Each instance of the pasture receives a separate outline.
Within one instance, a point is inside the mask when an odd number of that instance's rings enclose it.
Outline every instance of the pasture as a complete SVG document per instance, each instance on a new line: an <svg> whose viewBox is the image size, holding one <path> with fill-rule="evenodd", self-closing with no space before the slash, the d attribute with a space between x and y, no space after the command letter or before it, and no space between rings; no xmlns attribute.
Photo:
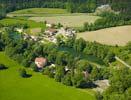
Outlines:
<svg viewBox="0 0 131 100"><path fill-rule="evenodd" d="M50 8L32 8L28 9L18 10L10 13L6 16L14 17L12 16L30 16L28 17L33 16L50 16L60 14L68 14L68 12L64 9Z"/></svg>
<svg viewBox="0 0 131 100"><path fill-rule="evenodd" d="M5 64L9 68L5 70L0 70L0 100L88 100L95 100L94 92L86 90L77 89L72 87L68 87L56 82L52 79L48 78L47 76L43 76L41 73L37 73L30 70L31 69L26 69L30 75L31 73L32 75L32 77L28 78L21 78L18 71L19 68L23 67L16 62L12 60L7 56L6 56L4 52L0 52L0 63Z"/></svg>
<svg viewBox="0 0 131 100"><path fill-rule="evenodd" d="M6 15L9 17L19 17L19 18L21 17L31 20L38 22L43 22L48 21L46 22L56 24L60 23L65 26L74 27L82 27L84 23L84 22L93 23L98 19L101 17L97 16L93 16L88 14L80 13L70 13L68 12L64 9L48 8L29 8L31 9L27 9L15 11L8 14Z"/></svg>
<svg viewBox="0 0 131 100"><path fill-rule="evenodd" d="M77 34L77 38L82 38L86 40L87 41L91 41L91 42L95 41L103 44L112 45L116 45L116 44L120 46L123 46L130 41L131 41L131 26L129 25L127 26L123 26L108 28L95 31L87 32L79 33Z"/></svg>
<svg viewBox="0 0 131 100"><path fill-rule="evenodd" d="M101 18L97 16L93 16L86 14L69 14L71 15L61 16L57 16L43 17L30 17L29 20L37 21L38 22L42 22L47 21L49 23L56 24L60 23L65 26L72 27L79 27L84 26L82 25L86 22L90 23L94 23L98 18Z"/></svg>
<svg viewBox="0 0 131 100"><path fill-rule="evenodd" d="M11 25L9 26L16 24L26 24L30 27L28 28L44 28L45 27L44 23L40 23L39 21L39 23L34 21L22 19L14 18L7 18L0 20L0 23L6 26L7 25Z"/></svg>
<svg viewBox="0 0 131 100"><path fill-rule="evenodd" d="M24 31L27 32L29 34L37 35L37 33L40 33L42 29L43 31L46 27L45 24L41 22L37 22L29 20L28 21L26 17L26 19L22 17L17 17L19 18L15 17L17 18L7 18L0 20L0 24L3 24L5 26L10 26L20 24L25 24L29 27Z"/></svg>

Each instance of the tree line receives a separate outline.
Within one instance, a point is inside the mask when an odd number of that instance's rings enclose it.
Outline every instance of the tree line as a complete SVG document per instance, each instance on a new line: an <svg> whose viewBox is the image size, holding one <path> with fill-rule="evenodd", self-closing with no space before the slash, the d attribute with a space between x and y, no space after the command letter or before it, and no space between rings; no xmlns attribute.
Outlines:
<svg viewBox="0 0 131 100"><path fill-rule="evenodd" d="M83 27L77 28L76 27L77 31L81 32L88 31L92 31L101 29L106 28L119 26L126 25L130 25L131 24L131 20L126 17L125 17L121 14L117 14L110 12L104 12L98 15L102 17L103 18L97 19L94 23L90 23L90 24L87 22L86 21L83 25Z"/></svg>
<svg viewBox="0 0 131 100"><path fill-rule="evenodd" d="M96 8L97 7L103 4L110 4L112 8L113 9L117 11L120 11L125 17L130 19L131 17L131 12L130 14L131 6L130 8L131 2L130 0L123 0L125 1L121 0L0 0L0 14L1 18L7 13L12 11L28 8L61 8L66 9L70 12L72 13L75 12L87 13L94 12Z"/></svg>

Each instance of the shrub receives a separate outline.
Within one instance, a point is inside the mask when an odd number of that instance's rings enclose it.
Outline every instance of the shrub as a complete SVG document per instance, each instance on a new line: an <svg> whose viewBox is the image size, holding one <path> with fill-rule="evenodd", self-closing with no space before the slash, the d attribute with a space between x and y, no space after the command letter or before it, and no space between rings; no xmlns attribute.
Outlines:
<svg viewBox="0 0 131 100"><path fill-rule="evenodd" d="M0 64L0 70L7 69L7 68L4 64Z"/></svg>

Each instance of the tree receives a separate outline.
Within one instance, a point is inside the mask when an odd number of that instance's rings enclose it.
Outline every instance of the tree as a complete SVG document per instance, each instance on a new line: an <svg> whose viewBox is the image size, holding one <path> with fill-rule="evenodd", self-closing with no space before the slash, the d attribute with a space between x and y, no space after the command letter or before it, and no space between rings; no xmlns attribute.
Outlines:
<svg viewBox="0 0 131 100"><path fill-rule="evenodd" d="M48 75L50 78L54 78L55 73L53 72L55 72L55 68L54 67L48 68L50 67L46 67L45 69L44 67L43 73L44 75Z"/></svg>
<svg viewBox="0 0 131 100"><path fill-rule="evenodd" d="M105 61L108 63L110 63L115 61L115 54L111 52L108 52L107 57L106 55Z"/></svg>
<svg viewBox="0 0 131 100"><path fill-rule="evenodd" d="M65 68L62 66L57 66L56 69L55 75L55 79L57 82L61 82L63 77L64 77L65 73Z"/></svg>
<svg viewBox="0 0 131 100"><path fill-rule="evenodd" d="M27 73L25 69L24 68L20 68L22 69L19 69L20 75L21 77L26 78L27 77Z"/></svg>
<svg viewBox="0 0 131 100"><path fill-rule="evenodd" d="M72 80L71 73L69 71L64 77L62 80L62 83L68 86L72 86Z"/></svg>
<svg viewBox="0 0 131 100"><path fill-rule="evenodd" d="M30 67L30 63L29 59L26 59L26 58L22 61L22 65L25 67Z"/></svg>
<svg viewBox="0 0 131 100"><path fill-rule="evenodd" d="M84 77L83 73L79 72L75 74L72 79L73 86L77 87L78 88L83 88L87 87L87 82L85 78Z"/></svg>
<svg viewBox="0 0 131 100"><path fill-rule="evenodd" d="M130 78L131 80L131 73L130 75L131 70L125 67L126 68L122 68L118 70L113 71L113 75L110 79L110 85L108 89L103 93L104 100L119 100L117 99L122 100L129 100L123 95L126 95L126 93L128 97L128 90L130 91L131 83L130 85L131 81Z"/></svg>
<svg viewBox="0 0 131 100"><path fill-rule="evenodd" d="M0 64L0 70L7 69L7 68L4 64Z"/></svg>
<svg viewBox="0 0 131 100"><path fill-rule="evenodd" d="M76 65L77 66L77 70L82 71L80 72L84 71L88 71L88 73L91 73L92 69L92 66L85 60L79 60Z"/></svg>
<svg viewBox="0 0 131 100"><path fill-rule="evenodd" d="M35 63L33 61L30 65L30 67L34 70L32 71L38 72L38 69Z"/></svg>
<svg viewBox="0 0 131 100"><path fill-rule="evenodd" d="M86 44L85 39L84 41L81 37L80 39L76 39L73 47L74 47L74 50L78 53L82 52L85 47L86 47Z"/></svg>

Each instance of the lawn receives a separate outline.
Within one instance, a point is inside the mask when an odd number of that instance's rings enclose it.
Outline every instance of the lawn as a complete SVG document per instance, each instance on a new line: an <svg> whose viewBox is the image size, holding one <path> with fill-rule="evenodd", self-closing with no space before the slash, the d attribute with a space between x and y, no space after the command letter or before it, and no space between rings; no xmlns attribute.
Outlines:
<svg viewBox="0 0 131 100"><path fill-rule="evenodd" d="M113 27L111 28L103 29L95 31L87 32L79 33L77 34L77 38L82 38L88 41L96 41L103 44L112 45L116 45L116 44L120 46L123 46L130 41L131 41L131 32L130 34L131 30L131 26L129 25L125 26Z"/></svg>
<svg viewBox="0 0 131 100"><path fill-rule="evenodd" d="M41 75L43 74L33 72L28 69L27 68L28 73L32 74L32 77L30 78L22 78L19 76L18 69L22 67L22 66L17 63L16 62L12 60L3 53L5 52L0 52L0 63L2 63L9 67L5 70L0 70L0 100L88 100L95 100L95 98L93 92L74 88L72 87L68 87L56 82L52 79L51 79L46 76Z"/></svg>

